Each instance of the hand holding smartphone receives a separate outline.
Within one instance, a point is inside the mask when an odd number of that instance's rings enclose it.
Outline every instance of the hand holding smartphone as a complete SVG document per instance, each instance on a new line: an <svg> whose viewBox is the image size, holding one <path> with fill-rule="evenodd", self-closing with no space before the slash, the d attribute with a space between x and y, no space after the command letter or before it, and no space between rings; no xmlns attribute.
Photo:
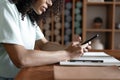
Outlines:
<svg viewBox="0 0 120 80"><path fill-rule="evenodd" d="M82 45L87 43L100 36L97 34L96 35L87 40L80 45Z"/></svg>

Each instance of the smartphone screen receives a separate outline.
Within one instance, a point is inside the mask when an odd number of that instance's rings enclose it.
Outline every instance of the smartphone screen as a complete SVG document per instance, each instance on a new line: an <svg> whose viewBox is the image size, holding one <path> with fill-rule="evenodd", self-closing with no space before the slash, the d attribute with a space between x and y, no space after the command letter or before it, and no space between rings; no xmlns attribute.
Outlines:
<svg viewBox="0 0 120 80"><path fill-rule="evenodd" d="M98 37L99 37L99 34L97 34L95 35L89 39L83 42L81 45L85 44L89 42Z"/></svg>

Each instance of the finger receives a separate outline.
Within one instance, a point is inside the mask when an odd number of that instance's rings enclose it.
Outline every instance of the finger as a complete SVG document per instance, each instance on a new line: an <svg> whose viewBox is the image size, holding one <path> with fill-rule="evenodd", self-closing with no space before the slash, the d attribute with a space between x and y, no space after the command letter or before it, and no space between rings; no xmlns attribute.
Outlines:
<svg viewBox="0 0 120 80"><path fill-rule="evenodd" d="M81 50L82 54L86 52L88 52L88 48L87 47L83 47L82 45Z"/></svg>
<svg viewBox="0 0 120 80"><path fill-rule="evenodd" d="M80 46L83 48L85 48L89 46L89 44L87 43L85 44Z"/></svg>
<svg viewBox="0 0 120 80"><path fill-rule="evenodd" d="M83 56L83 53L80 53L80 57Z"/></svg>
<svg viewBox="0 0 120 80"><path fill-rule="evenodd" d="M88 44L91 45L91 41L89 41Z"/></svg>
<svg viewBox="0 0 120 80"><path fill-rule="evenodd" d="M79 50L78 49L77 53L79 57L83 55L83 51Z"/></svg>
<svg viewBox="0 0 120 80"><path fill-rule="evenodd" d="M73 45L79 45L79 42L73 42Z"/></svg>
<svg viewBox="0 0 120 80"><path fill-rule="evenodd" d="M74 35L73 41L76 41L81 42L81 37L78 35Z"/></svg>
<svg viewBox="0 0 120 80"><path fill-rule="evenodd" d="M87 50L85 47L84 52L88 52L88 48Z"/></svg>
<svg viewBox="0 0 120 80"><path fill-rule="evenodd" d="M89 50L93 48L90 46L88 46L87 49L89 49Z"/></svg>

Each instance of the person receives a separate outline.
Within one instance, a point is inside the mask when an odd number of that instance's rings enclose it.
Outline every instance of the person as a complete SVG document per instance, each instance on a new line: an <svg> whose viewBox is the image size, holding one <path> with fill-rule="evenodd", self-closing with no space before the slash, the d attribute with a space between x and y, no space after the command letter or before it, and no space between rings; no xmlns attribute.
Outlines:
<svg viewBox="0 0 120 80"><path fill-rule="evenodd" d="M52 8L55 15L61 11L61 7L63 0L0 0L0 45L0 80L13 80L21 68L22 68L47 65L57 63L60 61L64 60L68 60L74 57L78 57L82 55L83 53L88 51L91 47L89 43L82 45L81 44L81 37L77 36L76 35L74 41L72 41L70 45L64 48L59 44L54 43L47 40L40 29L39 25L38 24L39 21L44 20L48 17L51 11Z"/></svg>

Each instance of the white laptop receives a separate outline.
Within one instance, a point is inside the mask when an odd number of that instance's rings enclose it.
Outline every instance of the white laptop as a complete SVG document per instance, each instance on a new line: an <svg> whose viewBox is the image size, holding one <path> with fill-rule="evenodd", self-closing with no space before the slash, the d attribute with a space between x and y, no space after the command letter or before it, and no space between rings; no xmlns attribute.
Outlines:
<svg viewBox="0 0 120 80"><path fill-rule="evenodd" d="M113 57L109 55L104 52L85 52L87 53L83 53L85 54L81 57L70 59L72 60L62 61L61 60L60 65L78 65L85 66L83 65L88 66L120 66L120 61Z"/></svg>

